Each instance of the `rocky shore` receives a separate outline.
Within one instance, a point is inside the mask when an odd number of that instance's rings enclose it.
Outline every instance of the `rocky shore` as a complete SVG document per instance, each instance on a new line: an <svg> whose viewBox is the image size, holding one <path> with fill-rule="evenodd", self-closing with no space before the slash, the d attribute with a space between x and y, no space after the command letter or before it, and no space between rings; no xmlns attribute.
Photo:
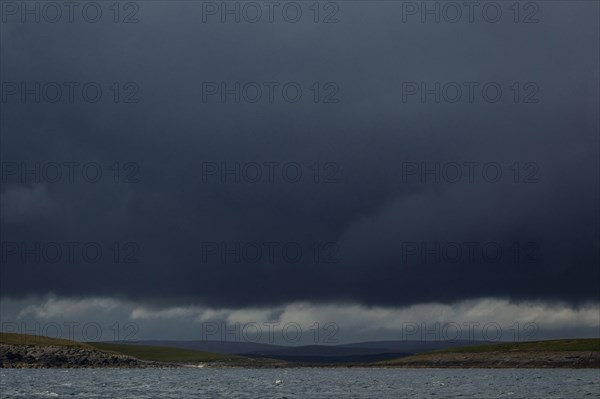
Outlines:
<svg viewBox="0 0 600 399"><path fill-rule="evenodd" d="M130 356L120 354L101 351L90 347L80 346L58 346L16 345L0 344L0 368L96 368L100 367L123 368L141 368L162 367L169 366L162 363L143 361Z"/></svg>

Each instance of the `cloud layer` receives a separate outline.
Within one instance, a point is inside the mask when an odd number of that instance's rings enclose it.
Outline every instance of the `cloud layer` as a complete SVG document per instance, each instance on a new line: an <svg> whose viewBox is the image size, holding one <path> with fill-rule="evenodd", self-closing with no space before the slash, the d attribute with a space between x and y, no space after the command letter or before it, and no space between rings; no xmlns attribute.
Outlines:
<svg viewBox="0 0 600 399"><path fill-rule="evenodd" d="M275 308L295 303L354 303L358 306L406 308L421 303L451 303L491 297L520 301L560 301L574 306L599 300L598 161L598 4L591 2L574 7L558 2L544 2L539 24L515 24L509 19L498 23L422 24L416 19L402 24L402 10L393 4L340 3L339 23L202 23L200 4L174 6L145 2L137 24L43 24L5 23L2 38L2 76L6 98L2 105L2 258L0 286L3 299L52 294L62 298L125 298L151 307L231 309L264 307ZM48 101L55 87L47 82L77 82L74 100ZM493 82L504 93L498 102L489 101L480 90ZM408 95L406 90L435 89L437 82L444 90L432 95ZM97 85L104 91L99 102L85 100ZM304 94L296 102L285 99L299 86ZM465 94L458 102L451 101L458 86ZM39 102L28 92L39 82ZM250 102L258 86L265 96ZM473 102L466 95L468 87L476 87ZM272 102L267 95L269 87L277 87ZM90 93L80 91L92 81ZM143 309L131 315L143 319Z"/></svg>
<svg viewBox="0 0 600 399"><path fill-rule="evenodd" d="M468 340L515 341L539 339L598 336L599 303L589 303L578 308L559 303L527 302L519 303L487 298L448 304L424 304L395 308L371 307L355 304L339 304L317 305L301 302L270 308L233 309L186 306L155 308L134 302L103 298L65 299L47 297L22 300L3 300L0 304L2 315L1 331L25 332L87 340L92 339L104 340L121 339L219 340L259 342L281 344L338 344L374 340L414 340L433 341L462 339Z"/></svg>

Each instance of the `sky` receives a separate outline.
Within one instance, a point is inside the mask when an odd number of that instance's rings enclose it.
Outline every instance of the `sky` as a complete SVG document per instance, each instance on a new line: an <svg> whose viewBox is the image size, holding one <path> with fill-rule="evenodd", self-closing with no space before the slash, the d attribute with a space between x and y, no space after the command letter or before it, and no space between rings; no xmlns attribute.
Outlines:
<svg viewBox="0 0 600 399"><path fill-rule="evenodd" d="M260 2L140 1L114 6L104 1L66 6L1 2L0 193L0 315L2 331L16 330L68 334L70 324L77 338L90 338L89 323L101 325L103 340L113 336L115 322L120 338L161 339L216 339L233 327L227 338L248 339L247 329L278 330L301 327L304 334L297 342L284 336L284 343L332 343L383 339L452 338L458 324L463 338L472 330L478 339L549 338L600 335L599 129L599 4L592 1L538 1L511 6L509 1L485 2L470 8L461 3L366 1L264 3Z"/></svg>

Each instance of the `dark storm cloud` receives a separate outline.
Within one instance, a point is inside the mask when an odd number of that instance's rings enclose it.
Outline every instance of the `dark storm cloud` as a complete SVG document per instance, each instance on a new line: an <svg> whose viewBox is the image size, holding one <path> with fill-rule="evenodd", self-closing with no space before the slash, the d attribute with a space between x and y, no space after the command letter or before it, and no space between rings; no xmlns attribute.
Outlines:
<svg viewBox="0 0 600 399"><path fill-rule="evenodd" d="M24 82L78 82L74 101L19 101L19 93L9 95L2 105L2 296L13 297L50 293L67 296L105 295L165 303L202 303L219 306L271 305L294 301L355 301L370 305L395 305L485 297L582 301L598 299L598 52L598 4L540 3L539 24L514 23L508 13L500 23L425 23L412 19L403 24L400 3L339 2L338 23L314 24L309 17L295 24L277 20L273 23L202 23L201 4L140 2L139 23L115 25L110 19L96 23L22 24L9 19L1 25L3 95ZM403 82L425 82L431 87L437 82L456 82L465 91L460 101L422 104L418 95L402 100ZM264 90L261 100L220 103L218 95L202 97L221 83L255 82ZM12 174L16 164L32 168L73 161L74 181L64 177L55 183ZM278 82L276 94L285 83L296 82L303 90L302 98L292 104L278 94L269 102L265 82ZM83 101L79 89L87 82L98 82L104 91L97 104ZM504 90L501 100L494 104L481 97L481 86L494 81ZM236 181L206 168L232 167L237 163L251 174ZM473 103L467 101L465 81L479 83ZM423 167L432 168L439 164L439 183L421 174ZM466 177L455 183L449 181L457 163ZM82 255L83 248L103 251L98 260ZM261 165L262 179L251 183L256 164ZM88 181L98 167L103 173L96 183ZM471 183L465 163L477 169ZM86 179L79 172L93 162ZM276 172L270 182L268 161ZM483 165L491 165L488 174L481 176ZM299 165L303 176L292 182ZM317 82L320 102L313 102ZM503 176L493 182L498 167ZM515 82L520 92L515 104Z"/></svg>

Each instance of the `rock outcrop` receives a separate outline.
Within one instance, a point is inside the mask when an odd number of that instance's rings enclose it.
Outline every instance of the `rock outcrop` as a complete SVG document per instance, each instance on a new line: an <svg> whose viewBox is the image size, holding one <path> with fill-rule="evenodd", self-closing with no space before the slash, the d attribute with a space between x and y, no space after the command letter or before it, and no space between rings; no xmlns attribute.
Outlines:
<svg viewBox="0 0 600 399"><path fill-rule="evenodd" d="M103 367L126 368L155 367L160 367L165 366L159 363L143 361L133 357L115 353L101 351L94 348L82 346L52 346L16 345L0 344L0 368L90 368Z"/></svg>

